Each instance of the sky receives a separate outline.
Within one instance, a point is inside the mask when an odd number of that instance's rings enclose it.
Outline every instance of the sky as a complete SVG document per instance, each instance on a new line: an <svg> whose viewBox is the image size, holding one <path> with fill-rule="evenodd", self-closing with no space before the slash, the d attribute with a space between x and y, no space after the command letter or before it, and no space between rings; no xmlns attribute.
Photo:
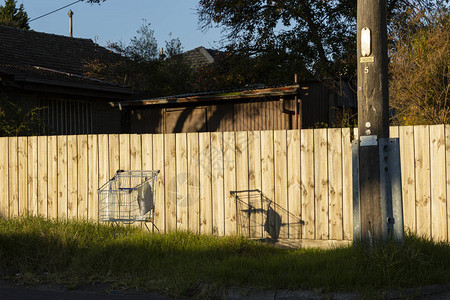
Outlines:
<svg viewBox="0 0 450 300"><path fill-rule="evenodd" d="M201 46L208 48L218 48L221 37L220 29L212 28L205 32L199 29L196 11L198 0L107 0L99 5L79 2L42 18L30 22L31 29L36 31L69 36L69 22L68 11L73 10L73 33L74 37L91 39L100 45L106 46L108 42L116 42L121 41L127 44L133 36L137 35L136 31L145 22L150 24L160 48L165 46L165 41L171 39L170 34L172 34L172 38L179 38L185 51ZM17 7L22 3L30 19L36 18L40 16L74 2L77 0L17 0Z"/></svg>

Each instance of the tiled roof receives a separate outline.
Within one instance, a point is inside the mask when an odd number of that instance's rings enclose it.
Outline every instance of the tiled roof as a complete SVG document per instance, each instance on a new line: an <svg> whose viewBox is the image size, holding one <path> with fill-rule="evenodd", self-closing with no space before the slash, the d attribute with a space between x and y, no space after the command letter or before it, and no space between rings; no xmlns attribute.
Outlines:
<svg viewBox="0 0 450 300"><path fill-rule="evenodd" d="M66 82L87 84L100 86L123 87L119 85L96 80L83 75L85 71L84 66L90 61L94 59L99 59L104 62L113 61L120 59L119 55L108 50L96 44L91 39L74 38L70 37L14 28L5 26L0 26L0 70L9 75L14 75L27 76L36 79L51 80L55 82L61 81Z"/></svg>
<svg viewBox="0 0 450 300"><path fill-rule="evenodd" d="M9 64L38 66L74 74L83 75L83 66L89 59L110 57L115 54L108 50L96 44L91 39L74 38L63 36L13 28L5 26L0 26L0 64Z"/></svg>
<svg viewBox="0 0 450 300"><path fill-rule="evenodd" d="M108 87L112 87L127 88L127 87L85 76L67 73L42 67L21 65L0 65L0 74L15 76L14 77L16 81L43 82L53 82L57 81L63 83L80 84L86 86Z"/></svg>
<svg viewBox="0 0 450 300"><path fill-rule="evenodd" d="M208 49L207 49L202 46L201 46L186 52L183 54L186 60L188 61L192 68L196 69L212 63L220 52L216 50Z"/></svg>

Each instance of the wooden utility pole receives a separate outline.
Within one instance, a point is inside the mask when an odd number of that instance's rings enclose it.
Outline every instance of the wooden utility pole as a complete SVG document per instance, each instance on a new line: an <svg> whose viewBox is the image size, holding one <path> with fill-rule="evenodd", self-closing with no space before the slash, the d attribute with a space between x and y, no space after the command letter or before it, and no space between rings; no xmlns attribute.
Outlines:
<svg viewBox="0 0 450 300"><path fill-rule="evenodd" d="M362 242L382 240L383 227L382 210L382 199L380 189L380 173L379 138L389 138L389 127L388 72L387 41L386 0L357 0L357 7L357 77L358 89L357 93L358 99L358 131L360 140L359 149L359 186L360 208L360 229Z"/></svg>

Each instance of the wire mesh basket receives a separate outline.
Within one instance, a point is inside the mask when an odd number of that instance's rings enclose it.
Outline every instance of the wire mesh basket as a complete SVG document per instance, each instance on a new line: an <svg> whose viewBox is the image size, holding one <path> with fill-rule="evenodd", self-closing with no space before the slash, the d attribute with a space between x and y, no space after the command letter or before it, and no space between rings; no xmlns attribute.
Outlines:
<svg viewBox="0 0 450 300"><path fill-rule="evenodd" d="M98 220L102 222L109 222L130 224L136 222L150 222L154 223L154 213L156 189L156 182L159 171L149 170L119 170L115 173L114 177L98 189L99 199L99 207Z"/></svg>

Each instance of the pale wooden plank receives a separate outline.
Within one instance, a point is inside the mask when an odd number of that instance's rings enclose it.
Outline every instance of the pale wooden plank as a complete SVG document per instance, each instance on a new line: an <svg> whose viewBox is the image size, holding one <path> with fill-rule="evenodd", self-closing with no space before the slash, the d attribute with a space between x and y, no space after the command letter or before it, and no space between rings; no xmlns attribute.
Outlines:
<svg viewBox="0 0 450 300"><path fill-rule="evenodd" d="M129 151L130 167L128 167L132 170L142 170L142 153L141 136L136 134L130 134L129 137ZM143 228L143 224L141 222L137 222L133 224L133 226ZM139 180L135 180L132 184L133 186L137 184L139 184ZM121 156L122 158L122 153Z"/></svg>
<svg viewBox="0 0 450 300"><path fill-rule="evenodd" d="M275 187L275 210L279 217L276 224L280 231L279 238L289 238L289 212L287 186L287 172L288 164L287 159L286 130L278 130L274 132L274 153Z"/></svg>
<svg viewBox="0 0 450 300"><path fill-rule="evenodd" d="M138 135L140 144L140 150L139 150L137 145L136 146L136 160L133 164L133 160L132 163L132 168L137 168L138 164L137 159L140 155L140 161L142 170L153 170L153 139L151 134L146 134L142 135ZM155 180L153 188L157 188L156 187L157 184ZM137 141L132 141L132 145L137 144L137 143Z"/></svg>
<svg viewBox="0 0 450 300"><path fill-rule="evenodd" d="M261 131L250 131L248 134L248 139L249 175L249 199L251 206L254 210L254 215L251 220L250 226L251 230L250 233L250 237L255 238L263 238L264 222L265 218L264 217L261 192Z"/></svg>
<svg viewBox="0 0 450 300"><path fill-rule="evenodd" d="M37 178L38 198L37 196L38 204L38 215L48 218L48 143L47 136L38 136L37 153L38 157L37 170L38 174Z"/></svg>
<svg viewBox="0 0 450 300"><path fill-rule="evenodd" d="M416 182L416 218L417 234L421 236L431 237L431 210L430 199L431 197L430 192L431 188L430 175L430 151L429 126L414 126L414 146L415 150Z"/></svg>
<svg viewBox="0 0 450 300"><path fill-rule="evenodd" d="M9 218L9 169L8 165L9 161L9 145L7 137L0 137L0 174L3 174L0 178L0 187L1 185L0 194L0 218L7 219Z"/></svg>
<svg viewBox="0 0 450 300"><path fill-rule="evenodd" d="M237 235L237 207L235 195L230 192L236 192L236 168L235 139L235 132L223 132L223 143L224 177L224 202L225 231L225 235Z"/></svg>
<svg viewBox="0 0 450 300"><path fill-rule="evenodd" d="M108 161L109 169L109 178L112 179L115 175L118 170L122 169L121 165L120 164L120 138L118 134L109 134L108 137L108 153L109 163Z"/></svg>
<svg viewBox="0 0 450 300"><path fill-rule="evenodd" d="M390 134L389 132L390 139L391 138L399 138L399 126L390 126L389 129Z"/></svg>
<svg viewBox="0 0 450 300"><path fill-rule="evenodd" d="M58 167L57 165L58 173L57 177L58 185L58 196L57 200L58 214L57 216L58 220L66 220L68 216L68 153L67 136L57 136L58 154Z"/></svg>
<svg viewBox="0 0 450 300"><path fill-rule="evenodd" d="M30 213L29 202L29 194L28 190L29 186L28 173L28 142L27 137L19 137L17 146L18 156L18 209L19 217Z"/></svg>
<svg viewBox="0 0 450 300"><path fill-rule="evenodd" d="M211 137L212 181L212 192L213 214L213 234L223 236L225 232L225 228L224 221L225 223L224 208L224 174L223 151L223 135L220 131L211 133Z"/></svg>
<svg viewBox="0 0 450 300"><path fill-rule="evenodd" d="M274 139L274 135L273 131L261 131L261 165L262 187L263 204L266 215L265 217L264 232L264 237L278 238L279 234L279 228L276 227L278 216L275 210L275 193L274 170L274 148L273 143Z"/></svg>
<svg viewBox="0 0 450 300"><path fill-rule="evenodd" d="M329 188L329 238L333 240L343 240L343 176L342 153L342 130L339 128L328 129L328 166Z"/></svg>
<svg viewBox="0 0 450 300"><path fill-rule="evenodd" d="M177 230L187 231L188 229L188 164L187 133L177 133L176 136L176 205L176 218L177 216L176 224Z"/></svg>
<svg viewBox="0 0 450 300"><path fill-rule="evenodd" d="M8 156L9 162L8 169L9 179L9 190L8 188L9 196L9 217L12 218L19 217L19 158L18 160L19 155L24 155L20 152L26 151L19 148L18 137L11 137L8 139L9 147L9 152ZM26 186L26 178L24 182L22 178L22 184ZM26 145L24 148L26 149Z"/></svg>
<svg viewBox="0 0 450 300"><path fill-rule="evenodd" d="M77 166L78 170L77 191L77 213L78 219L89 219L89 213L88 209L89 205L89 190L90 185L89 180L89 154L88 135L78 135L77 138Z"/></svg>
<svg viewBox="0 0 450 300"><path fill-rule="evenodd" d="M302 238L307 239L315 239L315 190L314 161L315 157L314 152L315 151L314 144L314 130L310 129L301 130L301 191L302 211L302 215L304 223L302 230Z"/></svg>
<svg viewBox="0 0 450 300"><path fill-rule="evenodd" d="M315 152L314 150L315 174L315 190L316 212L316 218L315 222L316 226L316 239L329 239L329 210L328 187L329 182L328 179L328 156L327 154L329 145L328 144L327 129L317 129L314 133L314 144Z"/></svg>
<svg viewBox="0 0 450 300"><path fill-rule="evenodd" d="M72 135L67 137L67 165L68 175L67 186L68 192L67 211L67 215L69 219L77 219L78 217L78 165L77 140L77 136Z"/></svg>
<svg viewBox="0 0 450 300"><path fill-rule="evenodd" d="M351 136L351 132L350 128L342 128L342 151L343 179L343 232L345 240L353 240L353 188L352 175L353 171L352 166L352 151Z"/></svg>
<svg viewBox="0 0 450 300"><path fill-rule="evenodd" d="M130 151L130 135L128 134L120 134L119 137L119 168L122 170L130 170L131 168L131 161L130 156L131 158Z"/></svg>
<svg viewBox="0 0 450 300"><path fill-rule="evenodd" d="M104 185L113 175L108 172L110 172L109 159L109 137L106 133L101 135L98 135L97 139L98 145L98 182L96 194L97 194L97 209L100 206L98 202L102 199L99 198L98 189ZM97 210L97 215L93 216L98 221L99 213Z"/></svg>
<svg viewBox="0 0 450 300"><path fill-rule="evenodd" d="M100 187L108 181L113 175L113 174L108 173L110 172L109 161L109 138L107 134L102 134L97 136L98 148L98 163L99 167L98 172L98 188Z"/></svg>
<svg viewBox="0 0 450 300"><path fill-rule="evenodd" d="M446 185L447 195L446 193L447 198L446 200L447 208L446 213L447 211L447 242L450 242L450 125L445 125L445 132L446 154Z"/></svg>
<svg viewBox="0 0 450 300"><path fill-rule="evenodd" d="M48 151L47 155L48 165L48 196L47 200L48 214L48 219L57 219L58 213L58 153L57 136L49 136L47 142L47 147Z"/></svg>
<svg viewBox="0 0 450 300"><path fill-rule="evenodd" d="M199 138L198 133L187 133L187 145L188 159L187 163L188 173L187 179L188 183L187 187L188 191L187 199L188 203L188 227L189 231L195 233L199 233L200 217L200 200L199 191L200 187L199 176Z"/></svg>
<svg viewBox="0 0 450 300"><path fill-rule="evenodd" d="M142 151L141 149L142 165L142 169L145 170L153 170L153 139L151 134L144 134L142 135L141 136L141 145Z"/></svg>
<svg viewBox="0 0 450 300"><path fill-rule="evenodd" d="M155 209L155 224L161 234L166 231L165 224L165 181L166 183L164 158L165 158L164 151L165 153L164 144L164 134L156 134L152 136L153 138L153 166L154 170L160 170L157 182L156 192Z"/></svg>
<svg viewBox="0 0 450 300"><path fill-rule="evenodd" d="M109 134L108 137L108 153L109 161L108 165L109 165L109 176L111 179L114 175L116 171L120 169L120 154L119 135L117 134Z"/></svg>
<svg viewBox="0 0 450 300"><path fill-rule="evenodd" d="M99 181L99 150L98 135L88 135L88 148L87 152L88 158L88 208L88 219L93 220L97 220L98 216L98 195L97 190L100 184Z"/></svg>
<svg viewBox="0 0 450 300"><path fill-rule="evenodd" d="M165 172L166 182L165 186L166 190L165 192L166 198L165 206L166 204L166 230L169 232L176 230L177 210L177 185L176 162L176 138L175 134L165 134Z"/></svg>
<svg viewBox="0 0 450 300"><path fill-rule="evenodd" d="M445 157L446 153L445 144L445 129L444 125L430 125L430 164L431 178L430 176L431 184L431 216L432 220L431 225L431 236L434 241L447 241L447 214L446 168Z"/></svg>
<svg viewBox="0 0 450 300"><path fill-rule="evenodd" d="M245 236L250 236L250 221L252 217L252 212L250 208L248 181L248 150L247 139L248 141L247 131L236 132L235 138L236 140L235 145L236 167L236 190L238 191L237 206L237 211L238 233Z"/></svg>
<svg viewBox="0 0 450 300"><path fill-rule="evenodd" d="M130 137L130 157L131 155L130 168L133 170L143 170L142 165L142 153L141 136L136 134L131 134Z"/></svg>
<svg viewBox="0 0 450 300"><path fill-rule="evenodd" d="M300 187L301 179L300 150L300 130L289 130L287 133L287 139L286 143L287 147L287 174L288 178L287 185L289 216L289 238L296 239L301 239L302 224L301 203L301 194Z"/></svg>
<svg viewBox="0 0 450 300"><path fill-rule="evenodd" d="M403 213L404 219L404 226L405 230L409 230L412 232L417 232L416 221L416 189L415 166L415 157L414 126L403 126L399 128L400 155L402 187Z"/></svg>
<svg viewBox="0 0 450 300"><path fill-rule="evenodd" d="M212 213L211 190L211 152L210 137L210 133L206 132L199 133L200 165L199 175L200 181L200 233L205 234L212 234Z"/></svg>
<svg viewBox="0 0 450 300"><path fill-rule="evenodd" d="M38 152L38 143L37 136L28 137L28 157L27 161L28 175L28 212L30 215L37 216L38 212Z"/></svg>

